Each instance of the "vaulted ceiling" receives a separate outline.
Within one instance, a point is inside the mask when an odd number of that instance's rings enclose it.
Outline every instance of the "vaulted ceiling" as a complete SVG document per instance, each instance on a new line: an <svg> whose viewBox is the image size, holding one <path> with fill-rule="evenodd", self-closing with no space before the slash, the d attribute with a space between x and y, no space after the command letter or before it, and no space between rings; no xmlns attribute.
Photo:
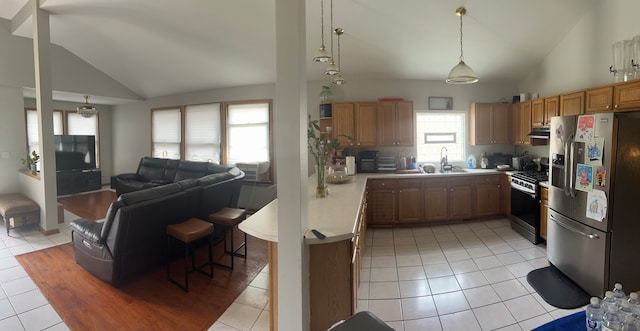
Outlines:
<svg viewBox="0 0 640 331"><path fill-rule="evenodd" d="M65 48L144 98L218 88L259 84L275 82L275 1L271 0L41 0L42 8L50 12L51 42ZM334 0L333 5L334 26L346 29L341 41L341 68L345 79L389 79L444 80L460 56L460 22L454 10L463 4L468 10L463 22L465 61L474 69L482 82L516 82L524 78L562 39L594 4L595 0L461 0L457 2L438 0ZM308 80L330 79L323 75L324 65L310 61L320 45L320 0L306 0ZM0 18L12 20L28 0L2 0ZM31 23L27 21L14 31L15 36L32 37ZM329 47L329 0L325 0L325 44Z"/></svg>

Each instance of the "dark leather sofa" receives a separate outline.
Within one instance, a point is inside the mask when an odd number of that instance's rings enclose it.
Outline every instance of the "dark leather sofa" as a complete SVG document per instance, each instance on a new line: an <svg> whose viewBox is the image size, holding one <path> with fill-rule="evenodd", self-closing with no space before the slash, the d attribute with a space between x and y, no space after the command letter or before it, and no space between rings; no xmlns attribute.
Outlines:
<svg viewBox="0 0 640 331"><path fill-rule="evenodd" d="M118 285L165 261L166 255L166 225L180 223L192 217L196 217L206 220L208 215L225 207L236 207L244 175L238 168L232 167L227 171L208 175L198 178L187 178L174 183L170 183L120 195L117 201L112 203L103 223L85 219L78 219L71 222L72 234L72 242L77 263L95 276L111 284Z"/></svg>
<svg viewBox="0 0 640 331"><path fill-rule="evenodd" d="M111 180L111 188L115 190L118 197L122 194L137 191L144 189L174 183L186 179L193 179L203 177L207 175L229 171L230 167L212 163L147 157L142 157L139 163L136 173L126 173L113 176Z"/></svg>

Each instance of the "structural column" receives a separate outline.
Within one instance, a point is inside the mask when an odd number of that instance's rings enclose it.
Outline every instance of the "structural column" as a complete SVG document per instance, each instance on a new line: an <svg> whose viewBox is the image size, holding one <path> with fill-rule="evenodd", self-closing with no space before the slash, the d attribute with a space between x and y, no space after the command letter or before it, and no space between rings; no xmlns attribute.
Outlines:
<svg viewBox="0 0 640 331"><path fill-rule="evenodd" d="M278 301L278 331L302 331L309 330L309 307L307 253L303 240L303 236L308 227L307 201L308 197L307 188L308 169L307 164L306 123L307 119L306 74L305 1L296 0L276 0L276 95L274 121L278 190L278 230L277 265L278 281L277 291Z"/></svg>
<svg viewBox="0 0 640 331"><path fill-rule="evenodd" d="M41 0L30 0L29 4L32 8L33 22L33 39L35 78L36 101L39 125L39 133L41 163L40 172L41 181L40 182L44 203L41 207L44 217L40 224L45 233L56 233L58 225L55 156L53 140L53 126L52 73L51 64L51 55L49 13L39 8Z"/></svg>

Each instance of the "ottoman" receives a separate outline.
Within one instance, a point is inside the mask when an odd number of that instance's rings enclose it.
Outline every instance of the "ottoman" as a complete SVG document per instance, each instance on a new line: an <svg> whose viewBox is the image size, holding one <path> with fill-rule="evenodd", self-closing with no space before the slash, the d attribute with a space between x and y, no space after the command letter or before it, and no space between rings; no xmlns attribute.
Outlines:
<svg viewBox="0 0 640 331"><path fill-rule="evenodd" d="M22 194L16 193L12 193L8 194L0 194L0 218L4 221L6 229L7 235L9 234L9 229L13 229L33 224L39 224L40 220L40 207L32 200Z"/></svg>

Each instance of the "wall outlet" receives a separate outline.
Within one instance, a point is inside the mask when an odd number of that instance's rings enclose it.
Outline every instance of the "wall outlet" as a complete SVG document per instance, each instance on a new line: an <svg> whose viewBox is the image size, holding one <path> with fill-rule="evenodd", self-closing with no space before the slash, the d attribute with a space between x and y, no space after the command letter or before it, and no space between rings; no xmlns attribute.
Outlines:
<svg viewBox="0 0 640 331"><path fill-rule="evenodd" d="M5 151L6 152L2 152L0 156L3 159L8 159L10 157L10 153Z"/></svg>

